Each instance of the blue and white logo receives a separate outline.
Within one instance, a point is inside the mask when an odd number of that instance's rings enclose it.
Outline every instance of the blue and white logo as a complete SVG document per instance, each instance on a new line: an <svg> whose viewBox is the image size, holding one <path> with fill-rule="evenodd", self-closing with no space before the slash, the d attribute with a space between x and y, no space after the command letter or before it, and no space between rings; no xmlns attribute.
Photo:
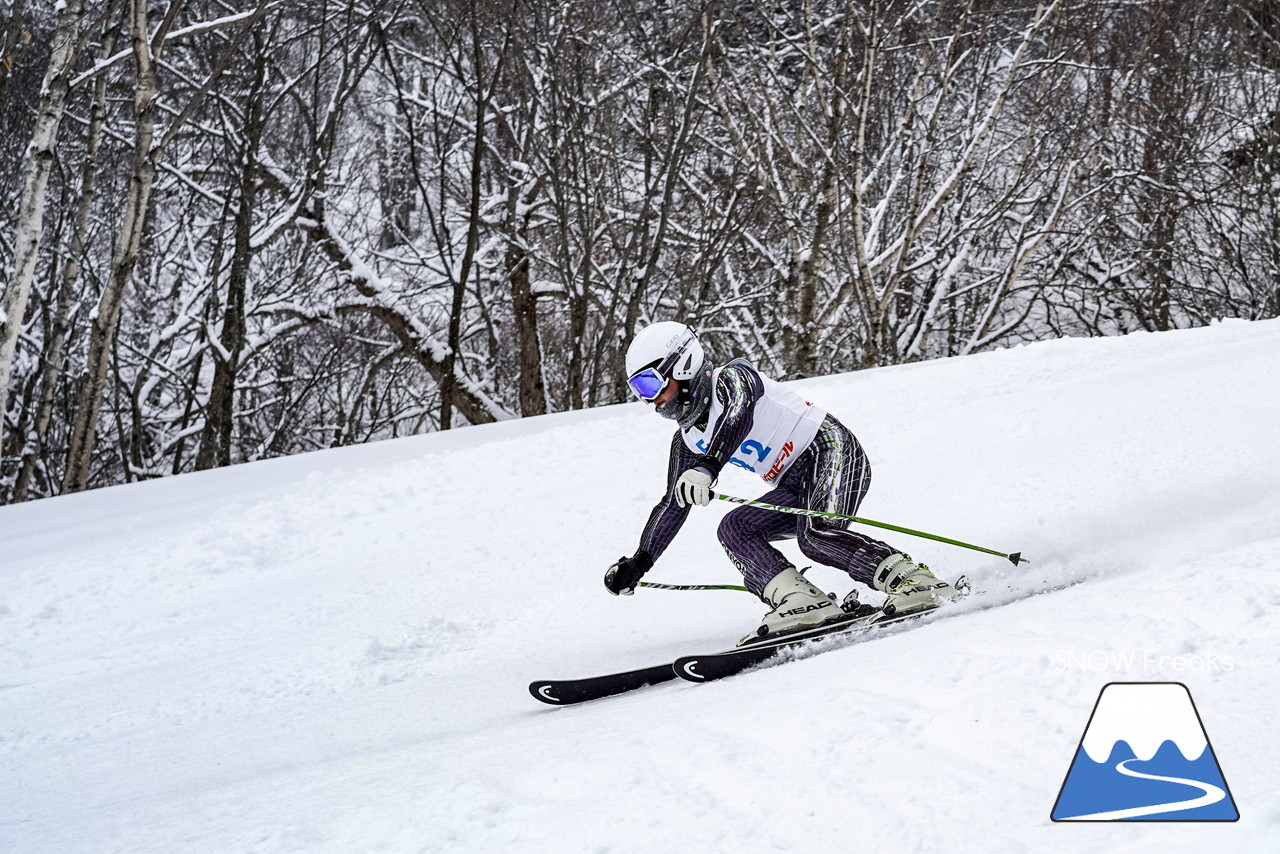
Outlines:
<svg viewBox="0 0 1280 854"><path fill-rule="evenodd" d="M1055 821L1236 821L1239 815L1189 692L1183 683L1109 683L1101 692L1050 817Z"/></svg>

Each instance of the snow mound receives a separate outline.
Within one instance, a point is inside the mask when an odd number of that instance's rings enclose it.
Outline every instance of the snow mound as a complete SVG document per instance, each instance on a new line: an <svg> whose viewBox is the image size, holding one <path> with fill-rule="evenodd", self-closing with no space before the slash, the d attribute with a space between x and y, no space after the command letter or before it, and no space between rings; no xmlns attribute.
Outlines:
<svg viewBox="0 0 1280 854"><path fill-rule="evenodd" d="M594 675L721 648L756 623L762 606L745 593L648 591L611 598L599 583L606 566L633 547L663 484L669 426L638 403L542 417L290 458L0 509L0 850L7 852L514 852L797 851L1175 851L1280 849L1280 747L1267 713L1280 706L1280 512L1280 320L1097 340L1062 340L967 357L806 380L797 386L848 424L868 448L875 479L861 515L1027 555L1029 567L907 536L887 539L948 576L968 574L978 591L948 618L705 686L674 682L581 707L543 708L526 693L530 680ZM1192 694L1242 819L1218 825L1132 823L1080 830L1050 823L1049 814L1102 685L1116 681L1184 682ZM713 536L726 505L698 510L649 578L670 583L734 583L738 578ZM729 469L722 491L750 497L765 491L759 481ZM852 585L837 569L814 567L814 580L841 594Z"/></svg>

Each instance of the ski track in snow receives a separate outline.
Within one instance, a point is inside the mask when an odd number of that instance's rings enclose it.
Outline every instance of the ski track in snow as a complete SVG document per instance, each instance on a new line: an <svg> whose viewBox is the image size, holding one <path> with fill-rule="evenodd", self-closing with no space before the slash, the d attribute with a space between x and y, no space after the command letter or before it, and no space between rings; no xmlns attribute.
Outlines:
<svg viewBox="0 0 1280 854"><path fill-rule="evenodd" d="M745 593L653 591L611 598L599 583L606 566L634 545L664 481L669 426L637 403L547 416L241 466L0 509L0 853L145 852L695 852L880 850L965 852L1280 851L1280 739L1269 719L1280 704L1280 577L1280 321L1230 322L1202 329L1097 340L1061 340L973 356L800 381L795 387L842 418L869 449L875 481L860 514L1027 555L1030 567L895 534L887 538L948 577L966 573L981 592L934 619L710 685L674 683L581 706L546 708L526 694L530 680L596 675L726 647L757 623L762 607ZM1048 818L1101 686L1133 680L1183 681L1191 690L1242 817L1234 824L1115 823L1086 834ZM699 509L648 579L676 584L738 581L713 534L728 505ZM758 480L733 470L721 477L722 491L752 498L765 490ZM840 595L852 586L837 570L815 566L811 577ZM1089 653L1113 653L1110 667L1071 664Z"/></svg>

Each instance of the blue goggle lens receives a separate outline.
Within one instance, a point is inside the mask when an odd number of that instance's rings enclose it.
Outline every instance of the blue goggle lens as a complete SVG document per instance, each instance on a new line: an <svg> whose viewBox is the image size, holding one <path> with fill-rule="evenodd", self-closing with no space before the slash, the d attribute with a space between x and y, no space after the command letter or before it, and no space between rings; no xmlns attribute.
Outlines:
<svg viewBox="0 0 1280 854"><path fill-rule="evenodd" d="M650 401L656 398L666 386L667 380L652 368L647 368L631 377L628 382L633 392L643 400Z"/></svg>

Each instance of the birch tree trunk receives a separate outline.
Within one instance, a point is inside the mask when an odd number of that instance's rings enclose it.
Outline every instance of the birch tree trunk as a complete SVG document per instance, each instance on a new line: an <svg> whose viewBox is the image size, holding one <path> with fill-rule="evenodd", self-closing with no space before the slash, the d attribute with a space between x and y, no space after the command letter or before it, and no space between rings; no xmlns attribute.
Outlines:
<svg viewBox="0 0 1280 854"><path fill-rule="evenodd" d="M164 151L206 97L227 66L244 37L255 28L270 6L269 0L260 0L256 8L244 17L233 16L223 19L222 26L236 26L224 53L199 90L192 94L180 113L171 122L162 139L156 139L157 103L159 95L157 69L159 53L185 3L181 0L173 0L153 35L148 32L147 0L130 0L128 8L131 48L136 77L134 107L135 131L131 173L121 228L115 245L109 275L92 322L86 367L81 382L72 429L63 484L63 492L81 491L87 487L95 441L97 421L124 297L136 265L146 227L152 187Z"/></svg>
<svg viewBox="0 0 1280 854"><path fill-rule="evenodd" d="M52 419L58 376L69 329L72 295L79 279L90 216L96 192L101 142L106 106L106 77L99 77L95 84L94 101L91 109L80 189L73 229L61 275L51 339L47 345L41 374L41 392L32 434L25 445L13 496L14 501L24 501L28 495L32 478ZM100 62L110 56L114 47L116 33L113 29L104 37L98 56Z"/></svg>
<svg viewBox="0 0 1280 854"><path fill-rule="evenodd" d="M17 341L29 299L43 227L48 179L53 165L58 131L65 108L84 5L83 0L66 0L58 15L52 50L42 89L39 108L27 153L23 187L15 230L14 263L0 306L0 446L3 446L4 414L7 410L8 394Z"/></svg>
<svg viewBox="0 0 1280 854"><path fill-rule="evenodd" d="M86 366L78 396L63 484L63 492L81 492L87 485L96 433L97 419L124 295L138 257L156 168L154 142L158 91L155 59L148 36L146 0L130 0L130 38L136 76L134 104L135 133L132 166L122 224L113 254L110 271L93 319Z"/></svg>

